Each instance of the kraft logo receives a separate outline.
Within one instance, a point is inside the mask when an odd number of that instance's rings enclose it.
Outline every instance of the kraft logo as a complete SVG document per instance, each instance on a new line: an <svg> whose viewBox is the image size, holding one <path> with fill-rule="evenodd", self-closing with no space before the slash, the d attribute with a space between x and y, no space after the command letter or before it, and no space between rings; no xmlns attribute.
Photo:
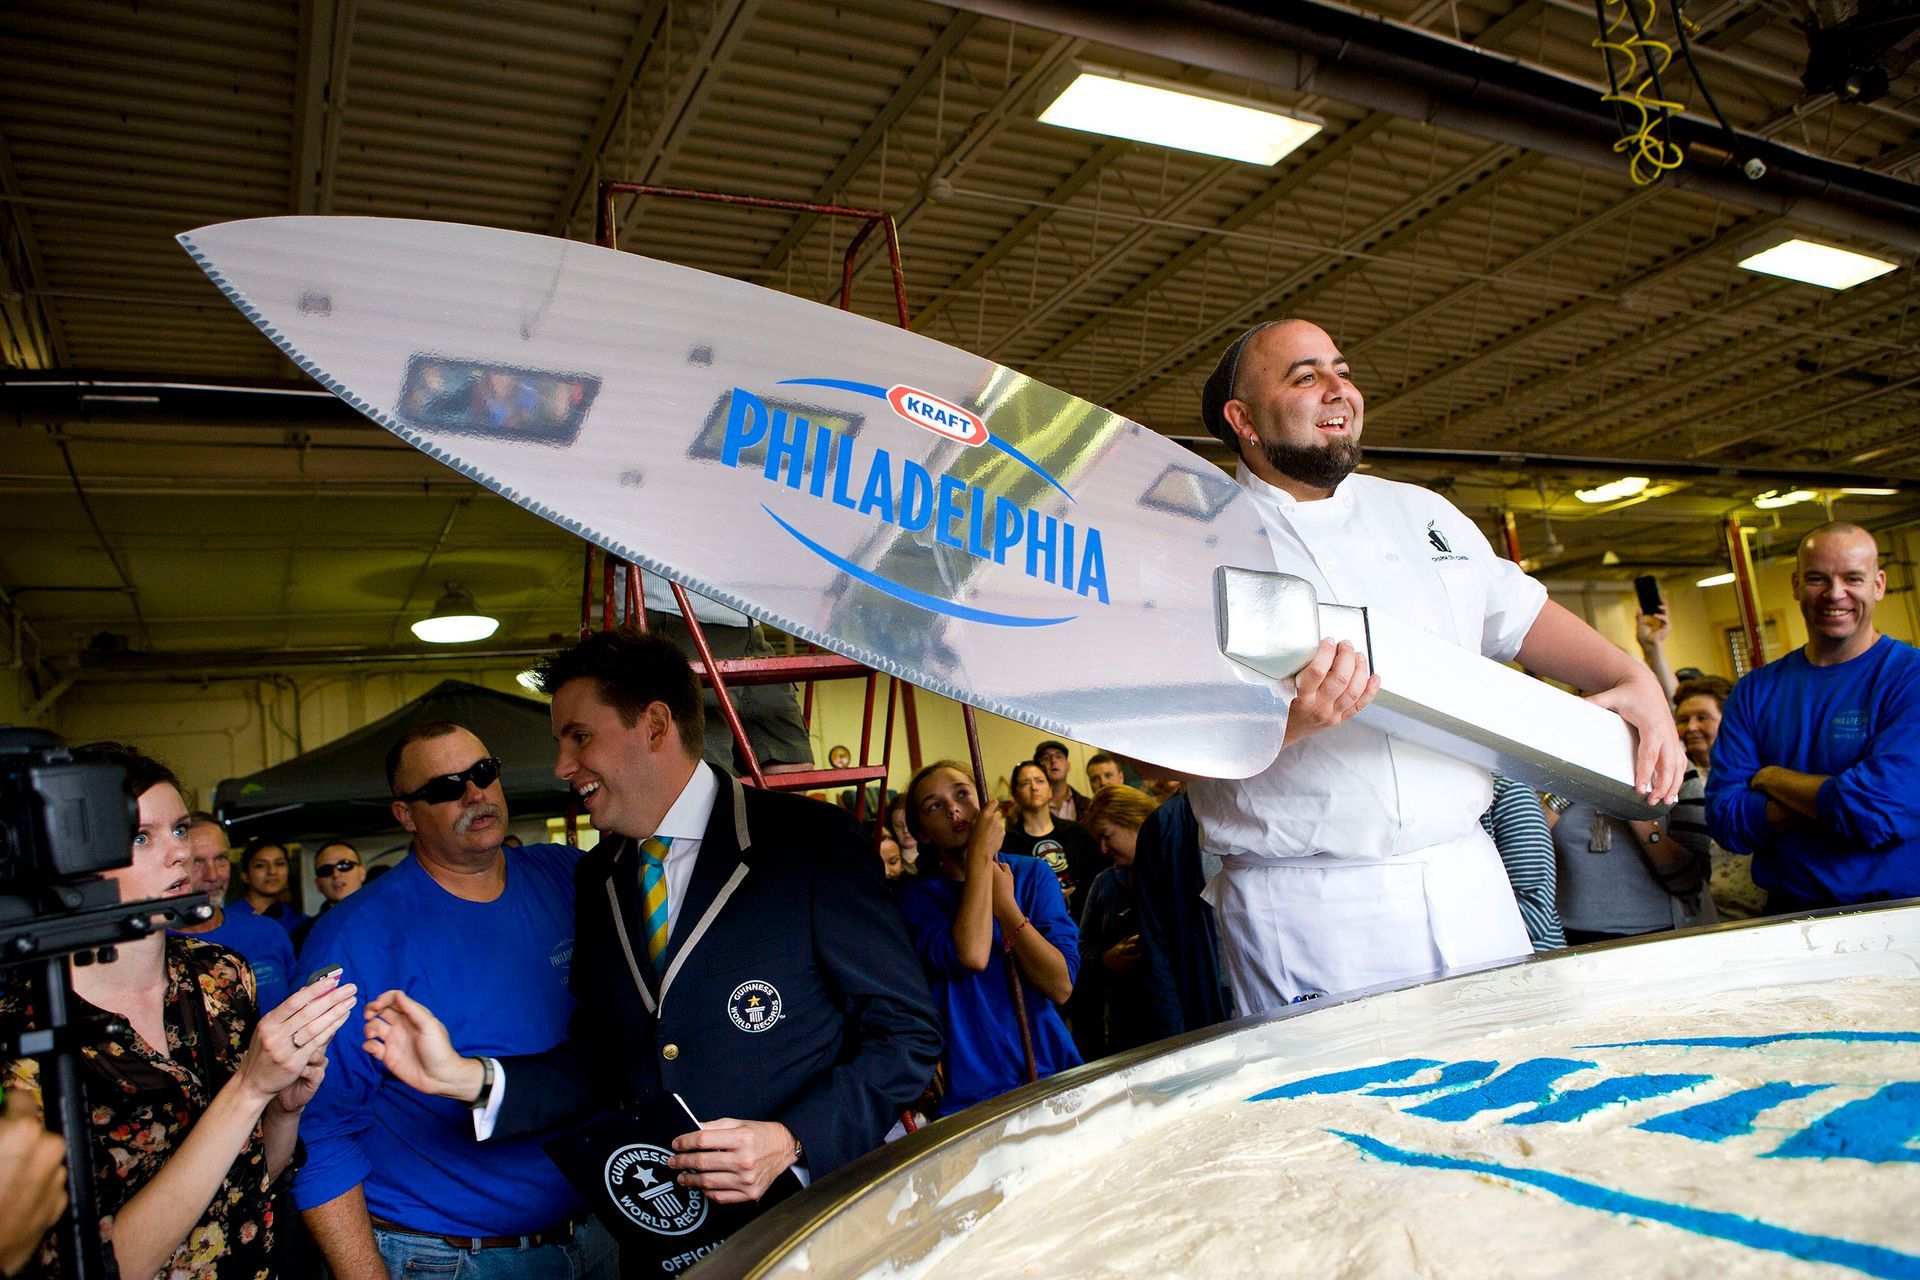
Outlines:
<svg viewBox="0 0 1920 1280"><path fill-rule="evenodd" d="M905 385L894 385L886 394L887 401L897 414L906 420L944 437L972 447L986 443L989 434L984 421L971 411L944 399Z"/></svg>

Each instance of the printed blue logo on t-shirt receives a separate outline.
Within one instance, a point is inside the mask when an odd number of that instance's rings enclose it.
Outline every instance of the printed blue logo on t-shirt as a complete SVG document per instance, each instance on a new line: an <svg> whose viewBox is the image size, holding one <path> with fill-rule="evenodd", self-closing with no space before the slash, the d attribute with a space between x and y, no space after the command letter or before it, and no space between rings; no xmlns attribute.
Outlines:
<svg viewBox="0 0 1920 1280"><path fill-rule="evenodd" d="M1828 737L1831 743L1836 746L1863 744L1868 734L1869 718L1867 711L1855 709L1840 712L1833 716L1829 723Z"/></svg>

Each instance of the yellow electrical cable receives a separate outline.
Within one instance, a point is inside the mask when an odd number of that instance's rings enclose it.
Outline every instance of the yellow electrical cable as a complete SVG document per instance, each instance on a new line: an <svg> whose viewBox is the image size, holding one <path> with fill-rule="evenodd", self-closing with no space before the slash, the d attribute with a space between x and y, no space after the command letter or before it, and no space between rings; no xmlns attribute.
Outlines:
<svg viewBox="0 0 1920 1280"><path fill-rule="evenodd" d="M1623 104L1638 113L1638 125L1613 144L1615 152L1630 152L1629 176L1636 185L1645 186L1657 181L1663 173L1679 167L1684 162L1684 150L1656 135L1655 130L1666 114L1682 110L1685 104L1647 95L1658 77L1664 74L1675 56L1670 45L1649 36L1641 36L1632 27L1630 6L1637 0L1602 0L1611 17L1600 37L1591 43L1607 57L1616 52L1626 59L1626 69L1618 82L1632 84L1628 90L1603 93L1603 101ZM1641 0L1646 14L1638 28L1648 29L1657 18L1657 0ZM1645 49L1647 72L1637 83L1632 83ZM1623 24L1630 28L1623 39L1614 37Z"/></svg>

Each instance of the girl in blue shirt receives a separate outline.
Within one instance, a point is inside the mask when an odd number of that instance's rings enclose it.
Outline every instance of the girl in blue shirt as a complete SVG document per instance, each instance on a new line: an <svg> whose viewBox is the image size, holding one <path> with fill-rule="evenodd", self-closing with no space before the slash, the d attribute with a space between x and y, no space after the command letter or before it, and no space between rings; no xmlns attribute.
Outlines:
<svg viewBox="0 0 1920 1280"><path fill-rule="evenodd" d="M947 1028L948 1114L1082 1062L1059 1011L1071 993L1078 967L1078 935L1055 876L1042 860L1000 853L1006 822L998 807L981 808L972 778L957 762L942 761L920 770L906 788L908 821L921 848L921 875L900 889L899 905ZM1014 995L1015 974L1030 1029L1031 1072Z"/></svg>

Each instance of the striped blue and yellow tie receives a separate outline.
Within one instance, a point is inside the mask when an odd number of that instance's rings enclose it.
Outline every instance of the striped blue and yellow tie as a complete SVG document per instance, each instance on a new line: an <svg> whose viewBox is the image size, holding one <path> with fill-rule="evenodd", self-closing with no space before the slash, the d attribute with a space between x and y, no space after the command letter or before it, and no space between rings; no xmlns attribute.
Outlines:
<svg viewBox="0 0 1920 1280"><path fill-rule="evenodd" d="M671 841L653 837L642 842L641 849L645 857L642 882L645 905L648 956L658 976L664 972L664 954L667 946L669 930L668 898L664 864Z"/></svg>

